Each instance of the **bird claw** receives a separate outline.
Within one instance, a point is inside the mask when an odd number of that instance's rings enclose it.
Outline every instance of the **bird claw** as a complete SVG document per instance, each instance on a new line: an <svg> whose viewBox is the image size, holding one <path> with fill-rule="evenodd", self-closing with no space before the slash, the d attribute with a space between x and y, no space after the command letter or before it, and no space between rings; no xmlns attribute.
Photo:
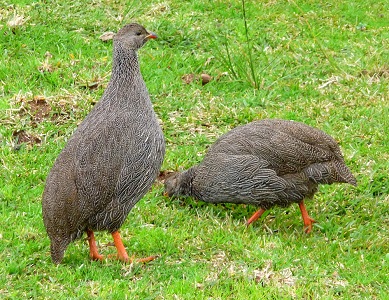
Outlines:
<svg viewBox="0 0 389 300"><path fill-rule="evenodd" d="M313 225L313 223L316 223L316 221L310 217L308 215L308 218L304 220L304 230L306 234L308 234L312 231Z"/></svg>
<svg viewBox="0 0 389 300"><path fill-rule="evenodd" d="M110 254L109 253L108 258L115 258L118 260L122 261L122 262L131 264L135 262L138 263L147 263L152 261L158 258L160 256L155 255L143 258L136 259L134 254L130 257L126 256L121 256L118 254ZM103 258L102 256L102 258L101 261Z"/></svg>
<svg viewBox="0 0 389 300"><path fill-rule="evenodd" d="M136 261L139 263L147 263L152 261L158 258L160 256L156 255L153 255L148 257L137 259Z"/></svg>
<svg viewBox="0 0 389 300"><path fill-rule="evenodd" d="M91 260L94 261L100 261L104 260L104 256L97 253L95 254L90 255Z"/></svg>

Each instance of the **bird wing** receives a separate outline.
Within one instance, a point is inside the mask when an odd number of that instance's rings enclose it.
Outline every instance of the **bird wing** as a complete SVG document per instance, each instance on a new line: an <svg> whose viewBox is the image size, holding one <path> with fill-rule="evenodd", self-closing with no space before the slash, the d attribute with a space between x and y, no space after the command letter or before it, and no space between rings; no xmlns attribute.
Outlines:
<svg viewBox="0 0 389 300"><path fill-rule="evenodd" d="M109 126L102 126L95 130L83 135L84 137L82 140L78 139L77 151L75 151L75 180L79 197L83 199L82 204L93 207L93 211L96 212L103 210L113 197L120 168L123 163L122 158L125 152L125 146L117 143L117 136L108 130Z"/></svg>
<svg viewBox="0 0 389 300"><path fill-rule="evenodd" d="M266 125L266 124L259 126L258 122L254 122L246 125L235 128L220 138L210 149L207 155L216 155L216 153L223 153L235 155L253 155L269 163L269 167L279 175L290 174L301 172L313 163L327 162L333 160L337 160L337 156L329 147L325 147L314 142L308 143L309 139L306 134L301 134L301 138L298 138L297 134L289 134L285 128L280 128Z"/></svg>
<svg viewBox="0 0 389 300"><path fill-rule="evenodd" d="M144 142L132 145L131 150L126 154L126 158L120 173L115 190L116 196L119 200L120 203L128 203L133 206L147 191L156 177L163 159L164 153L164 148L163 137L153 133L155 132L144 131L144 133L148 135L144 141Z"/></svg>
<svg viewBox="0 0 389 300"><path fill-rule="evenodd" d="M208 202L223 202L248 203L260 205L265 201L273 203L278 202L282 199L287 199L291 197L301 199L303 198L302 194L296 193L289 195L290 186L289 182L277 175L275 171L271 169L268 162L253 155L232 155L219 153L215 159L211 156L207 156L199 166L196 172L196 177L193 184L201 193L200 198Z"/></svg>

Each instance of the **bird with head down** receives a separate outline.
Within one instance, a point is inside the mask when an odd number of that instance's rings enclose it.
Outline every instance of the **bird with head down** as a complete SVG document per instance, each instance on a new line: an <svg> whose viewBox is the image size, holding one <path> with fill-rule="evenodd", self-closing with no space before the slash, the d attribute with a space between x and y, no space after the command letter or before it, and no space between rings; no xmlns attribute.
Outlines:
<svg viewBox="0 0 389 300"><path fill-rule="evenodd" d="M255 221L267 210L274 206L286 207L293 203L298 203L301 211L306 233L311 232L314 221L308 214L303 199L312 198L317 191L319 184L346 183L356 185L355 178L345 164L340 148L334 139L322 131L298 122L273 119L267 119L240 126L221 136L209 149L201 163L182 172L173 173L165 179L165 194L169 196L191 196L199 200L211 203L221 203L226 202L246 204L252 204L260 208L247 222L248 225Z"/></svg>

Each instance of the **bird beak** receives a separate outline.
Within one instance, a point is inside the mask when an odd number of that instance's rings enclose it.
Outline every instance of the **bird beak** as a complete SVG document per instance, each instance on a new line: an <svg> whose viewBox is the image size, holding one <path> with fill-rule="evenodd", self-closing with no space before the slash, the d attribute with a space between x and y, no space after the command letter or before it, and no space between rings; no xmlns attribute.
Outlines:
<svg viewBox="0 0 389 300"><path fill-rule="evenodd" d="M146 36L146 39L155 39L159 37L155 34L156 33L151 32L148 33L150 34Z"/></svg>

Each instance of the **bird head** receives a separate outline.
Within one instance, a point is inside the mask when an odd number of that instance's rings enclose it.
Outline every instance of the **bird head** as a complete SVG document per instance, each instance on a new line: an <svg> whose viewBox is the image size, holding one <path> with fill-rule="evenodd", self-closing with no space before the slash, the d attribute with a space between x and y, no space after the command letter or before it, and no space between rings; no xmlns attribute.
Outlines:
<svg viewBox="0 0 389 300"><path fill-rule="evenodd" d="M179 178L180 172L175 172L170 174L165 178L164 183L164 196L166 196L170 197L176 195L177 197L180 193L180 189Z"/></svg>
<svg viewBox="0 0 389 300"><path fill-rule="evenodd" d="M153 32L149 32L142 26L136 23L131 23L126 25L118 31L114 38L114 42L121 43L124 47L128 49L137 50L143 46L149 39L156 39L157 35Z"/></svg>

